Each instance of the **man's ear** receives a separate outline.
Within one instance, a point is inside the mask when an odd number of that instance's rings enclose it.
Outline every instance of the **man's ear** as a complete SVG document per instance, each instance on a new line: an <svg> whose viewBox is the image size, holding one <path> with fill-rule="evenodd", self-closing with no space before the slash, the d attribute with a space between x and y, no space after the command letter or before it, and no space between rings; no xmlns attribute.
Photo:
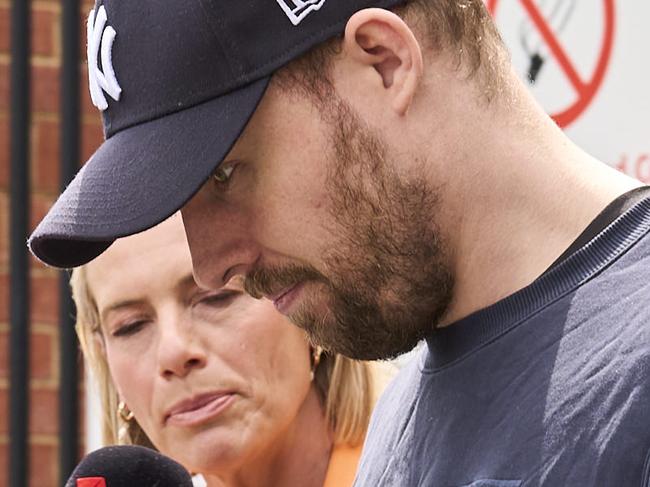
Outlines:
<svg viewBox="0 0 650 487"><path fill-rule="evenodd" d="M355 13L347 23L344 36L343 49L353 60L373 68L381 78L384 86L392 100L392 107L401 116L406 113L412 101L423 74L423 64L421 48L413 33L400 17L386 9L370 8Z"/></svg>

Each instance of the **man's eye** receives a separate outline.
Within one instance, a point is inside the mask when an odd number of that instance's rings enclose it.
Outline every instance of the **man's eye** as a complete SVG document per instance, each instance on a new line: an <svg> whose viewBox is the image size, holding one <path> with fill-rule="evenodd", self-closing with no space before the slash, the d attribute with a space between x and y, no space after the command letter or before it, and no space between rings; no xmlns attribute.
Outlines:
<svg viewBox="0 0 650 487"><path fill-rule="evenodd" d="M223 184L227 183L231 176L235 168L236 164L234 163L223 163L213 172L212 176L213 180L219 184Z"/></svg>

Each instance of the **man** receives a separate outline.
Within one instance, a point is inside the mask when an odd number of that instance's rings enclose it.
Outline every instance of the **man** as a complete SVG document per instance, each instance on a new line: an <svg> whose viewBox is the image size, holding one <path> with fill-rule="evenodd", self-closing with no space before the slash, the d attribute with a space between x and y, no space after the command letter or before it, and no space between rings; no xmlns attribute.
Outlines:
<svg viewBox="0 0 650 487"><path fill-rule="evenodd" d="M647 485L650 406L647 281L650 259L650 193L637 182L598 162L573 145L533 101L513 72L493 24L480 0L345 1L339 0L185 3L160 9L155 2L106 2L89 20L89 66L96 105L103 108L107 139L32 235L30 247L45 262L63 267L81 264L102 252L116 237L145 229L181 207L197 281L205 287L220 287L236 274L244 275L249 293L266 297L325 348L363 359L386 358L405 352L423 338L428 341L420 356L403 371L378 405L356 484L396 486L604 486Z"/></svg>

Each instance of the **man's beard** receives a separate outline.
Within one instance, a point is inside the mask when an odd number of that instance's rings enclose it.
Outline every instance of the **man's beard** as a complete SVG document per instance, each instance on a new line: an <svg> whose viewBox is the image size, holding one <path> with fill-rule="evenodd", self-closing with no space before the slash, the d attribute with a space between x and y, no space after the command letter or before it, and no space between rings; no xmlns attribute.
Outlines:
<svg viewBox="0 0 650 487"><path fill-rule="evenodd" d="M327 183L331 206L333 244L325 251L321 271L310 265L255 269L245 280L245 289L253 296L267 295L303 282L312 285L303 288L303 301L288 318L306 331L313 343L355 359L387 359L409 351L422 339L431 334L447 309L452 295L453 279L445 263L441 239L433 221L437 206L437 197L432 189L427 187L420 174L403 177L386 161L387 149L371 130L364 126L350 107L339 98L320 109L331 130L332 145Z"/></svg>

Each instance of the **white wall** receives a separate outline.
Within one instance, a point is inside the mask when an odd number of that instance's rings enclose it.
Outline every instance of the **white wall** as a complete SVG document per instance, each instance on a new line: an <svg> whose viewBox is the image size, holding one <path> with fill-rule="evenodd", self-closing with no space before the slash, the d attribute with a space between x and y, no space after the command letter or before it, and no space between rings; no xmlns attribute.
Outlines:
<svg viewBox="0 0 650 487"><path fill-rule="evenodd" d="M564 127L567 134L579 145L601 160L650 184L650 31L644 26L650 17L650 0L484 0L491 7L498 26L511 53L513 63L524 80L530 63L529 51L538 49L545 60L534 85L527 83L534 95L549 113L557 114L581 99L588 99L588 95L580 97L568 73L572 69L564 69L559 57L533 21L530 5L535 6L547 25L555 34L555 38L581 82L589 85L599 64L604 64L602 80L582 93L592 94L591 100L575 119ZM606 42L608 26L611 26L611 43ZM610 51L609 60L605 63L608 46Z"/></svg>

